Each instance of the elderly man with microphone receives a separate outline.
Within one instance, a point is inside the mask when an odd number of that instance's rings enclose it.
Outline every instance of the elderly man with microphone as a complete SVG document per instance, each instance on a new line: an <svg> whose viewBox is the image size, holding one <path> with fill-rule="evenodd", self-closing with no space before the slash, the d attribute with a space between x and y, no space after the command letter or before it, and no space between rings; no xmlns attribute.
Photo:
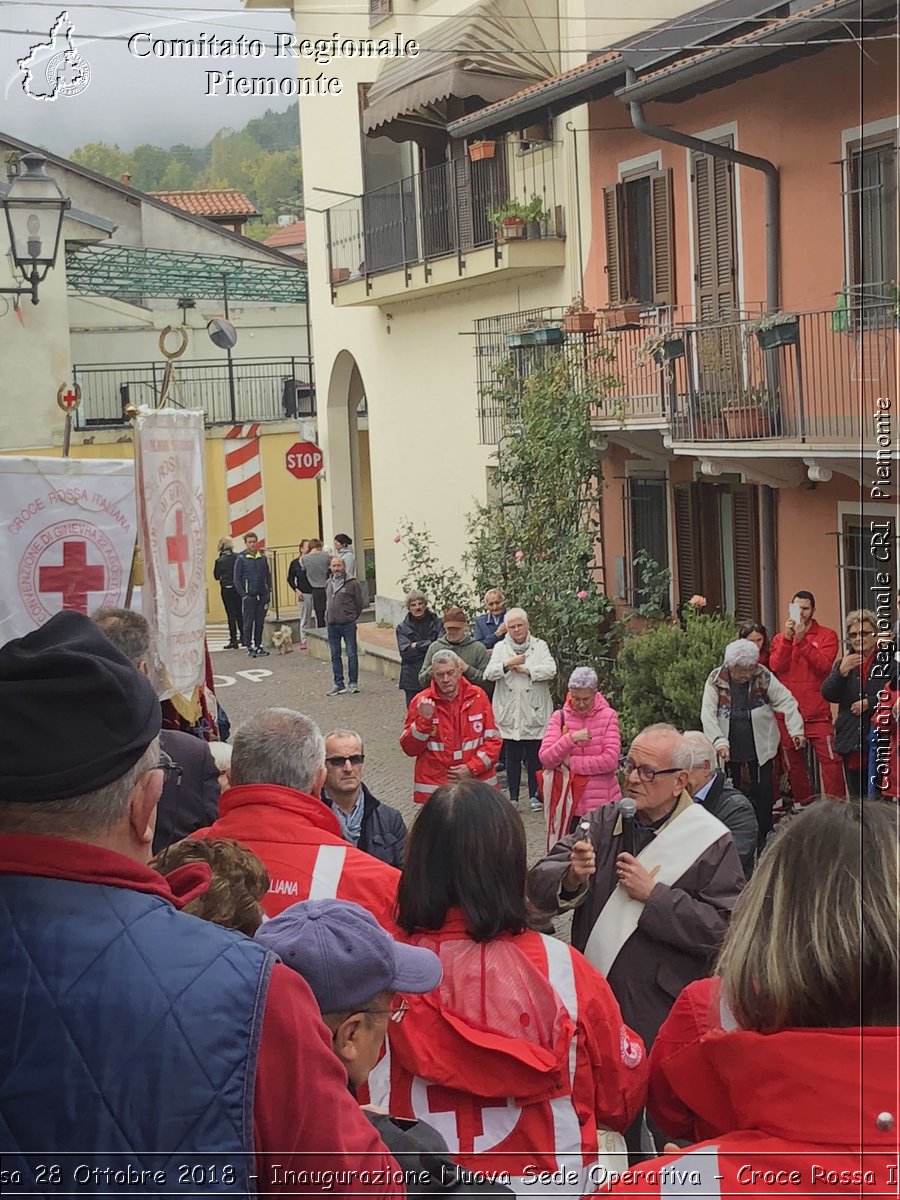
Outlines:
<svg viewBox="0 0 900 1200"><path fill-rule="evenodd" d="M624 799L618 804L606 804L589 813L575 832L562 840L529 872L528 895L534 907L544 912L574 911L571 942L605 975L621 1007L625 1023L641 1035L648 1049L679 993L689 982L709 974L725 933L734 904L745 879L730 830L700 804L695 804L687 788L692 755L680 732L670 725L651 725L639 733L622 763Z"/></svg>

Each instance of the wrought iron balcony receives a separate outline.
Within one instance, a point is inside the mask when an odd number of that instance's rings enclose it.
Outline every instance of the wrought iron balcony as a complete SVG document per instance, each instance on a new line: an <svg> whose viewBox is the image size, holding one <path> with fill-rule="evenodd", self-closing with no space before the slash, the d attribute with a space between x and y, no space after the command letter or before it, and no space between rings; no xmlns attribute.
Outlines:
<svg viewBox="0 0 900 1200"><path fill-rule="evenodd" d="M469 157L451 160L331 207L327 215L328 273L336 302L344 304L346 296L355 294L352 284L366 283L360 303L372 292L379 297L390 284L381 278L393 271L402 273L395 290L402 292L420 284L410 273L418 263L425 267L422 285L443 277L438 260L447 260L455 282L476 270L475 264L464 257L478 251L493 252L492 269L511 264L527 245L536 263L541 261L538 243L545 246L564 237L563 210L557 202L554 143L510 142L497 141L491 157L473 160ZM547 266L558 265L544 254ZM506 260L500 248L509 248Z"/></svg>
<svg viewBox="0 0 900 1200"><path fill-rule="evenodd" d="M663 431L674 449L735 442L769 445L842 449L856 447L872 428L877 399L895 394L900 358L896 317L891 306L868 304L854 309L799 313L796 320L771 325L759 314L721 322L680 321L678 311L598 314L588 332L565 332L562 310L539 310L476 321L482 442L495 444L503 433L503 416L490 399L499 364L514 357L517 373L527 372L529 362L549 353L566 353L576 381L584 387L603 375L594 416L595 425L609 432L653 428ZM511 348L517 331L529 326L554 325L561 332L557 343Z"/></svg>
<svg viewBox="0 0 900 1200"><path fill-rule="evenodd" d="M315 416L316 408L313 363L307 356L281 359L260 359L189 361L177 363L175 383L166 400L169 406L205 410L207 424L262 422ZM124 411L128 405L157 405L161 399L165 365L159 362L129 364L81 364L73 366L73 380L81 387L82 401L77 413L76 427L81 429L128 424Z"/></svg>
<svg viewBox="0 0 900 1200"><path fill-rule="evenodd" d="M775 442L781 445L847 447L858 443L871 422L875 401L896 384L898 365L898 333L890 311L870 308L856 311L824 311L799 313L796 320L770 326L759 318L707 323L641 323L638 327L584 335L612 352L611 370L622 382L622 390L602 399L596 412L599 425L609 429L650 423L668 426L671 443Z"/></svg>

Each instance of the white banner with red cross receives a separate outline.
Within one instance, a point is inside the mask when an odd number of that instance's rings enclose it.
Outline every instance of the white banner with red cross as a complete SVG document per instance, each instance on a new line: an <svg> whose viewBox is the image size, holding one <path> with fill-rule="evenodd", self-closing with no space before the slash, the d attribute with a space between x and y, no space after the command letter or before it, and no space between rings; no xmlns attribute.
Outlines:
<svg viewBox="0 0 900 1200"><path fill-rule="evenodd" d="M135 486L131 461L0 456L0 634L0 643L26 635L64 608L88 614L100 607L121 606L125 599L136 533Z"/></svg>
<svg viewBox="0 0 900 1200"><path fill-rule="evenodd" d="M158 411L141 411L136 418L134 441L141 553L144 567L142 610L151 627L151 670L160 699L170 699L185 716L197 708L198 690L205 677L205 639L206 593L204 470L204 413L163 408Z"/></svg>

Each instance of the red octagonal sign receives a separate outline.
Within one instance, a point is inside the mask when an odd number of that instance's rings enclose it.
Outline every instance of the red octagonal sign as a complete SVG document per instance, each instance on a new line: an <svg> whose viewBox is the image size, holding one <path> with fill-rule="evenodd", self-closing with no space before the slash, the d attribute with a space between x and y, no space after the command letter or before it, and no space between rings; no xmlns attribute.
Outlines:
<svg viewBox="0 0 900 1200"><path fill-rule="evenodd" d="M285 461L288 472L298 479L313 479L322 471L324 461L322 450L314 443L305 441L296 443L287 451Z"/></svg>

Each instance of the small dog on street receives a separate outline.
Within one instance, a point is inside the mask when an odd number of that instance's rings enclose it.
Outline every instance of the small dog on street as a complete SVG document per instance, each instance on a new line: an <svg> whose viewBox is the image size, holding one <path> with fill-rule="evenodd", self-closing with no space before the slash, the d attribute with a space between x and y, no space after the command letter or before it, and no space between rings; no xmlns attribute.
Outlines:
<svg viewBox="0 0 900 1200"><path fill-rule="evenodd" d="M293 652L292 632L290 627L286 625L282 625L272 634L272 643L279 654L285 654Z"/></svg>

